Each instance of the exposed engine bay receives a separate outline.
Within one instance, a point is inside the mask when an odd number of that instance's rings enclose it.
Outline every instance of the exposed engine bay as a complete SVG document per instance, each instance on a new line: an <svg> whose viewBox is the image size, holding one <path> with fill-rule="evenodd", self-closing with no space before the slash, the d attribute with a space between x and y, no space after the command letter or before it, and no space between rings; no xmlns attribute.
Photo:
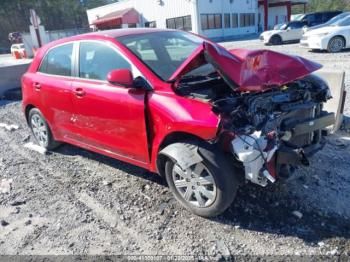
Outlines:
<svg viewBox="0 0 350 262"><path fill-rule="evenodd" d="M282 86L273 86L265 92L238 92L226 84L219 74L214 72L209 75L184 78L178 83L177 92L181 95L207 101L212 104L214 112L221 117L222 130L234 134L231 143L231 152L242 165L247 180L265 187L269 181L273 183L282 169L290 166L305 165L310 164L307 157L322 148L322 130L334 123L334 114L322 111L323 103L332 97L325 81L315 75L311 75Z"/></svg>

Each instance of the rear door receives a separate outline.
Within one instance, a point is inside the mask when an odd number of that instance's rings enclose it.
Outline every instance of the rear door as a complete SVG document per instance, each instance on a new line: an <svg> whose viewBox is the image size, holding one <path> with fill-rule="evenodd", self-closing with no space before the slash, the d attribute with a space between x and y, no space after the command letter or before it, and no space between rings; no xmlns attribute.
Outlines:
<svg viewBox="0 0 350 262"><path fill-rule="evenodd" d="M304 25L302 22L296 21L289 23L289 24L287 28L287 32L285 34L284 40L287 41L291 41L300 40L303 34L303 29Z"/></svg>
<svg viewBox="0 0 350 262"><path fill-rule="evenodd" d="M69 43L57 46L50 49L45 55L37 72L31 75L32 85L33 90L40 98L40 105L38 105L56 135L62 137L67 137L71 136L72 130L71 131L70 119L72 114L73 106L71 98L71 91L73 60L72 62L73 52L73 43Z"/></svg>
<svg viewBox="0 0 350 262"><path fill-rule="evenodd" d="M79 53L78 57L79 65L77 72L77 76L73 83L74 122L75 138L78 142L107 152L111 152L125 158L132 159L139 162L145 163L149 162L147 136L145 121L145 90L128 88L109 83L106 79L109 72L116 69L129 69L133 72L134 78L141 75L137 69L112 44L98 41L81 41L79 45Z"/></svg>

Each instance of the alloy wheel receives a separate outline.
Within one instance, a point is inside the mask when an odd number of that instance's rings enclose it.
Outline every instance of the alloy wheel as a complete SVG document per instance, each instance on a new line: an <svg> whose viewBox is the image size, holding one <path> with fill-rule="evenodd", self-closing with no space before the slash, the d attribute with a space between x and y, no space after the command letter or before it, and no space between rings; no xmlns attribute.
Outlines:
<svg viewBox="0 0 350 262"><path fill-rule="evenodd" d="M177 190L185 201L197 207L203 208L211 205L215 201L217 193L217 188L215 183L214 178L210 172L205 166L202 162L200 162L190 167L183 171L176 163L173 167L172 176L174 184Z"/></svg>
<svg viewBox="0 0 350 262"><path fill-rule="evenodd" d="M343 48L344 44L342 39L338 37L337 37L333 39L332 39L330 44L330 48L331 52L340 52Z"/></svg>
<svg viewBox="0 0 350 262"><path fill-rule="evenodd" d="M40 115L38 114L34 114L31 118L31 127L34 135L37 141L41 146L46 147L48 143L49 139L48 135L48 130L46 125L44 121Z"/></svg>

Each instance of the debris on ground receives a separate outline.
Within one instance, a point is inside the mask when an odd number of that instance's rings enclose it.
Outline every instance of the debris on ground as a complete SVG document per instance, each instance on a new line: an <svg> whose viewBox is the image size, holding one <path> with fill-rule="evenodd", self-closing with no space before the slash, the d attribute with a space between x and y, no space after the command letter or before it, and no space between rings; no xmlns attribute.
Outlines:
<svg viewBox="0 0 350 262"><path fill-rule="evenodd" d="M4 123L0 123L0 127L3 128L4 128L8 131L13 131L19 129L19 126L14 124L9 124L11 125Z"/></svg>
<svg viewBox="0 0 350 262"><path fill-rule="evenodd" d="M4 220L0 220L0 222L1 226L5 227L6 226L10 224L8 222Z"/></svg>
<svg viewBox="0 0 350 262"><path fill-rule="evenodd" d="M45 148L35 144L31 142L29 142L23 145L24 147L37 152L44 155L45 153L46 155L47 150Z"/></svg>
<svg viewBox="0 0 350 262"><path fill-rule="evenodd" d="M9 204L12 206L18 206L26 204L26 200L17 200L11 203Z"/></svg>
<svg viewBox="0 0 350 262"><path fill-rule="evenodd" d="M0 193L5 194L5 193L9 193L12 187L13 179L7 179L3 178L5 179L1 179L0 184Z"/></svg>

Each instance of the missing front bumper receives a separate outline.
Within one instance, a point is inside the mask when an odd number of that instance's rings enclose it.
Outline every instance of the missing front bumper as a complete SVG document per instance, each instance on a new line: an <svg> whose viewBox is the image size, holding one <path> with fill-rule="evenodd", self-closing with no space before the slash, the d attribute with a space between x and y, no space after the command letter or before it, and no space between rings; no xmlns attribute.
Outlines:
<svg viewBox="0 0 350 262"><path fill-rule="evenodd" d="M311 156L324 147L325 143L324 139L322 139L321 131L327 127L333 125L335 121L335 117L334 113L327 113L317 118L311 119L298 123L288 127L289 130L294 138L301 135L313 133L318 133L314 137L313 141L309 145L301 147L293 147L287 143L283 143L279 148L277 152L277 164L280 165L286 164L295 166L299 165L303 165L308 166L309 162L307 158Z"/></svg>

